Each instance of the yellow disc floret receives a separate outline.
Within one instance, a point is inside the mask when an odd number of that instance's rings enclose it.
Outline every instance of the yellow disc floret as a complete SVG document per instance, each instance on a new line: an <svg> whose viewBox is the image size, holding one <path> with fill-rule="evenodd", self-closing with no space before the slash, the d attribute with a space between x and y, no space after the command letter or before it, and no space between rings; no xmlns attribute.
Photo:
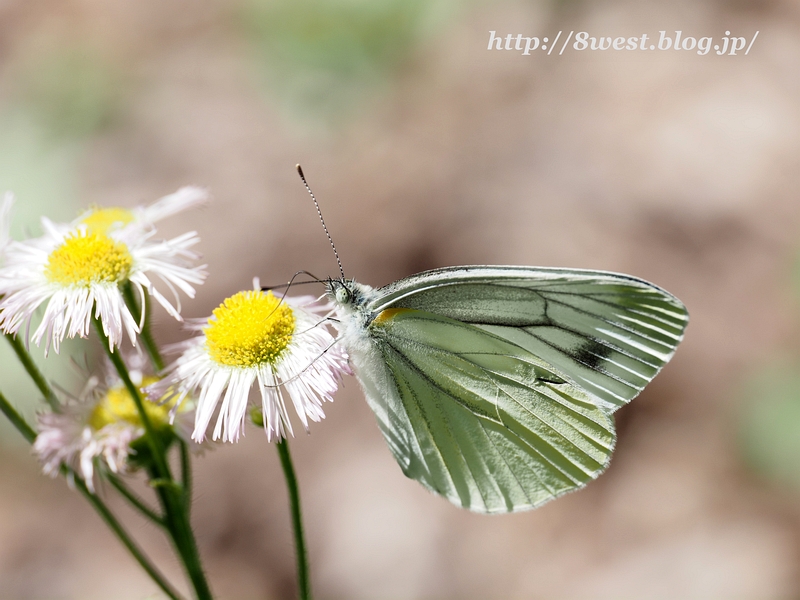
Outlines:
<svg viewBox="0 0 800 600"><path fill-rule="evenodd" d="M213 313L205 330L207 349L211 358L219 364L236 367L254 367L265 363L274 364L289 344L295 329L295 320L294 312L288 304L279 300L271 292L247 291L238 293L224 301Z"/></svg>
<svg viewBox="0 0 800 600"><path fill-rule="evenodd" d="M107 425L125 421L135 426L142 426L139 412L133 399L125 386L121 384L108 390L103 398L95 407L90 415L88 423L96 431ZM143 404L150 421L157 427L168 423L169 406L156 404L145 400ZM144 377L140 389L158 381L156 377Z"/></svg>
<svg viewBox="0 0 800 600"><path fill-rule="evenodd" d="M94 283L122 282L128 278L133 262L132 257L125 244L114 240L104 234L90 233L82 231L70 235L49 255L44 274L50 282L66 285L88 286Z"/></svg>
<svg viewBox="0 0 800 600"><path fill-rule="evenodd" d="M124 226L130 223L134 220L134 215L130 210L117 207L109 207L107 208L95 208L90 211L81 219L81 223L85 224L90 233L106 234L112 228Z"/></svg>

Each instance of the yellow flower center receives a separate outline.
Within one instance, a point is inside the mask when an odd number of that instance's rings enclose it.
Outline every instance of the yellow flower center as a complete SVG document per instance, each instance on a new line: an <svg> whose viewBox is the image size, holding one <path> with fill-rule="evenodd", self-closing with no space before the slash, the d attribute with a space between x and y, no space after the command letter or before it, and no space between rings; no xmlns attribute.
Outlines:
<svg viewBox="0 0 800 600"><path fill-rule="evenodd" d="M110 229L127 225L134 220L134 216L132 212L127 209L116 207L111 207L107 208L93 208L80 222L86 225L89 233L106 234Z"/></svg>
<svg viewBox="0 0 800 600"><path fill-rule="evenodd" d="M133 262L132 256L124 243L118 242L101 233L90 233L81 231L68 236L63 243L50 254L45 269L45 275L50 282L66 285L75 285L87 287L92 283L111 282L120 282L126 280L130 272Z"/></svg>
<svg viewBox="0 0 800 600"><path fill-rule="evenodd" d="M94 408L88 420L89 425L96 431L107 425L125 421L135 426L142 426L138 410L134 401L130 394L123 384L109 389L104 397ZM169 412L170 408L167 404L161 405L145 400L143 404L150 421L157 427L168 423ZM140 389L158 381L158 377L143 377Z"/></svg>
<svg viewBox="0 0 800 600"><path fill-rule="evenodd" d="M270 292L254 291L238 292L214 310L205 330L207 349L212 360L222 365L237 367L252 367L265 363L274 364L289 344L294 332L296 319L293 311L286 302L282 302Z"/></svg>

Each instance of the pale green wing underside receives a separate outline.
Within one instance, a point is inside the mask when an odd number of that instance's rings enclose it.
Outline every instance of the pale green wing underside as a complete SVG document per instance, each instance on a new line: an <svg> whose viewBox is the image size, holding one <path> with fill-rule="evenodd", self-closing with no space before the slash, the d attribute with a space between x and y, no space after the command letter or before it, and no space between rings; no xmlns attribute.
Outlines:
<svg viewBox="0 0 800 600"><path fill-rule="evenodd" d="M389 311L369 325L369 333L386 367L385 374L363 369L362 383L384 434L405 474L457 504L478 512L507 512L532 508L579 487L598 476L607 465L615 442L612 417L597 406L596 400L528 351L487 331L443 316L416 310Z"/></svg>
<svg viewBox="0 0 800 600"><path fill-rule="evenodd" d="M594 271L515 267L455 267L430 271L401 280L379 290L380 295L368 306L376 314L387 308L408 308L426 311L474 325L524 348L597 398L597 403L611 411L625 404L638 394L672 357L688 322L688 314L683 304L669 293L645 281L624 275Z"/></svg>

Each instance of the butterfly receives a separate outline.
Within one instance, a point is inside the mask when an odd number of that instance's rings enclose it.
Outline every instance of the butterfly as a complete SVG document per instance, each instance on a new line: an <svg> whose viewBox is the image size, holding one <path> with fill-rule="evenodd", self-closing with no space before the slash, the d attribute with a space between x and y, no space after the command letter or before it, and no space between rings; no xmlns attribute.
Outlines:
<svg viewBox="0 0 800 600"><path fill-rule="evenodd" d="M598 271L502 266L468 266L437 269L414 275L377 289L342 278L328 282L328 293L341 315L341 336L355 372L390 449L405 474L455 504L482 513L511 512L535 508L596 478L608 466L615 442L613 412L634 398L673 356L689 320L685 306L668 292L635 277Z"/></svg>
<svg viewBox="0 0 800 600"><path fill-rule="evenodd" d="M513 512L535 508L597 478L608 466L616 440L613 412L637 396L673 356L688 324L688 310L675 296L639 278L602 271L510 266L470 266L442 268L420 273L377 289L346 279L334 246L342 278L327 280L327 293L338 314L341 340L381 431L404 474L457 505L481 513Z"/></svg>

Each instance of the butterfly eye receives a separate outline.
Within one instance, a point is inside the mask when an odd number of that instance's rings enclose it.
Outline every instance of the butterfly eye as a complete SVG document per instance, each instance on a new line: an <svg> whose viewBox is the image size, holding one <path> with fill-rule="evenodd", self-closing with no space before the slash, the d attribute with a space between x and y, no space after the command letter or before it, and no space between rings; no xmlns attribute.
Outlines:
<svg viewBox="0 0 800 600"><path fill-rule="evenodd" d="M351 295L349 291L346 287L342 286L337 288L335 293L337 302L341 304L349 304L351 300Z"/></svg>

